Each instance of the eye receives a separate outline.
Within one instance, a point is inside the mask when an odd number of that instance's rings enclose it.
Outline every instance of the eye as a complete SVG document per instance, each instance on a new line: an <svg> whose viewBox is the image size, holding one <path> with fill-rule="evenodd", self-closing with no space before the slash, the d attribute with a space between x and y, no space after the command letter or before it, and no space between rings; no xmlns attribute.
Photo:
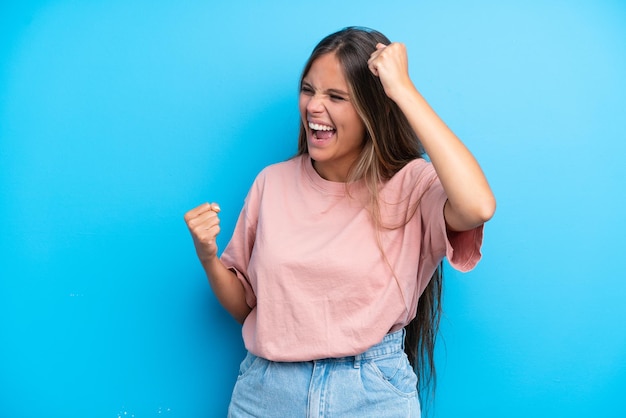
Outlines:
<svg viewBox="0 0 626 418"><path fill-rule="evenodd" d="M306 95L311 95L313 94L313 90L310 86L306 85L302 85L300 89L300 92Z"/></svg>
<svg viewBox="0 0 626 418"><path fill-rule="evenodd" d="M346 99L345 97L333 94L330 95L331 100L336 101L346 101Z"/></svg>

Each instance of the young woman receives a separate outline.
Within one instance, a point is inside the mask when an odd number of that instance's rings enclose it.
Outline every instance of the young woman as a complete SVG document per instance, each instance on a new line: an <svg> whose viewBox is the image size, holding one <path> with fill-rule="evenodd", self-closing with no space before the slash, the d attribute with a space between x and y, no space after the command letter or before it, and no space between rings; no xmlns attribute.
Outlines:
<svg viewBox="0 0 626 418"><path fill-rule="evenodd" d="M242 363L229 408L229 417L355 416L398 417L420 416L417 378L404 349L415 363L422 389L434 372L432 353L437 328L441 287L440 262L446 256L453 267L464 272L474 267L480 258L484 224L495 212L495 199L477 161L425 101L409 78L406 49L375 30L350 27L326 37L317 45L302 72L299 106L302 121L297 157L268 167L259 174L247 196L231 240L219 259L215 238L219 232L218 204L203 204L184 215L198 254L213 290L224 307L243 325L243 337L248 354ZM421 158L425 150L431 162Z"/></svg>

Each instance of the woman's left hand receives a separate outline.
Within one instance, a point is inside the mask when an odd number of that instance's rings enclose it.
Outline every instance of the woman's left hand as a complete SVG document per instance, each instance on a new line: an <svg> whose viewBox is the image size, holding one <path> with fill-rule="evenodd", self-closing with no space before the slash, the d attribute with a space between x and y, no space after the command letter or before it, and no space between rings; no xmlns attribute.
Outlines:
<svg viewBox="0 0 626 418"><path fill-rule="evenodd" d="M400 43L393 43L386 45L380 43L376 45L376 50L370 56L368 62L368 66L374 75L378 76L388 97L397 102L399 95L406 91L415 88L410 78L408 71L408 61L406 48L404 44Z"/></svg>

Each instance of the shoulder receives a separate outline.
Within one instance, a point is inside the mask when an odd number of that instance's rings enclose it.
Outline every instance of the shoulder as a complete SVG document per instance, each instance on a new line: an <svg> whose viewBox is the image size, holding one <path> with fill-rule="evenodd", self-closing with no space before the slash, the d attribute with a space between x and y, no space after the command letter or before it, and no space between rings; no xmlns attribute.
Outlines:
<svg viewBox="0 0 626 418"><path fill-rule="evenodd" d="M436 173L431 163L422 158L417 158L409 162L390 179L388 183L391 186L408 186L415 187L416 184L425 181L429 181L436 177Z"/></svg>
<svg viewBox="0 0 626 418"><path fill-rule="evenodd" d="M257 179L261 178L274 177L278 177L294 173L301 167L302 163L302 156L297 156L291 158L288 160L272 164L267 166L258 174Z"/></svg>
<svg viewBox="0 0 626 418"><path fill-rule="evenodd" d="M400 203L398 202L404 202L410 205L421 201L423 197L437 194L441 184L432 163L420 158L409 162L390 179L382 185L380 192L383 201Z"/></svg>
<svg viewBox="0 0 626 418"><path fill-rule="evenodd" d="M252 187L258 193L262 193L268 186L279 187L284 187L286 184L294 179L302 169L302 156L296 156L288 160L272 164L265 167L257 174Z"/></svg>

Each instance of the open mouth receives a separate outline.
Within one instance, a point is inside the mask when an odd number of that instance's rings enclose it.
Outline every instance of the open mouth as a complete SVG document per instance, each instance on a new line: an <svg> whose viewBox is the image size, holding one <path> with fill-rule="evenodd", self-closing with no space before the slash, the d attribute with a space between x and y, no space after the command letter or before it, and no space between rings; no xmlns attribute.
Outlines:
<svg viewBox="0 0 626 418"><path fill-rule="evenodd" d="M309 122L309 127L311 130L314 138L319 140L328 139L333 136L336 131L332 126L325 125Z"/></svg>

